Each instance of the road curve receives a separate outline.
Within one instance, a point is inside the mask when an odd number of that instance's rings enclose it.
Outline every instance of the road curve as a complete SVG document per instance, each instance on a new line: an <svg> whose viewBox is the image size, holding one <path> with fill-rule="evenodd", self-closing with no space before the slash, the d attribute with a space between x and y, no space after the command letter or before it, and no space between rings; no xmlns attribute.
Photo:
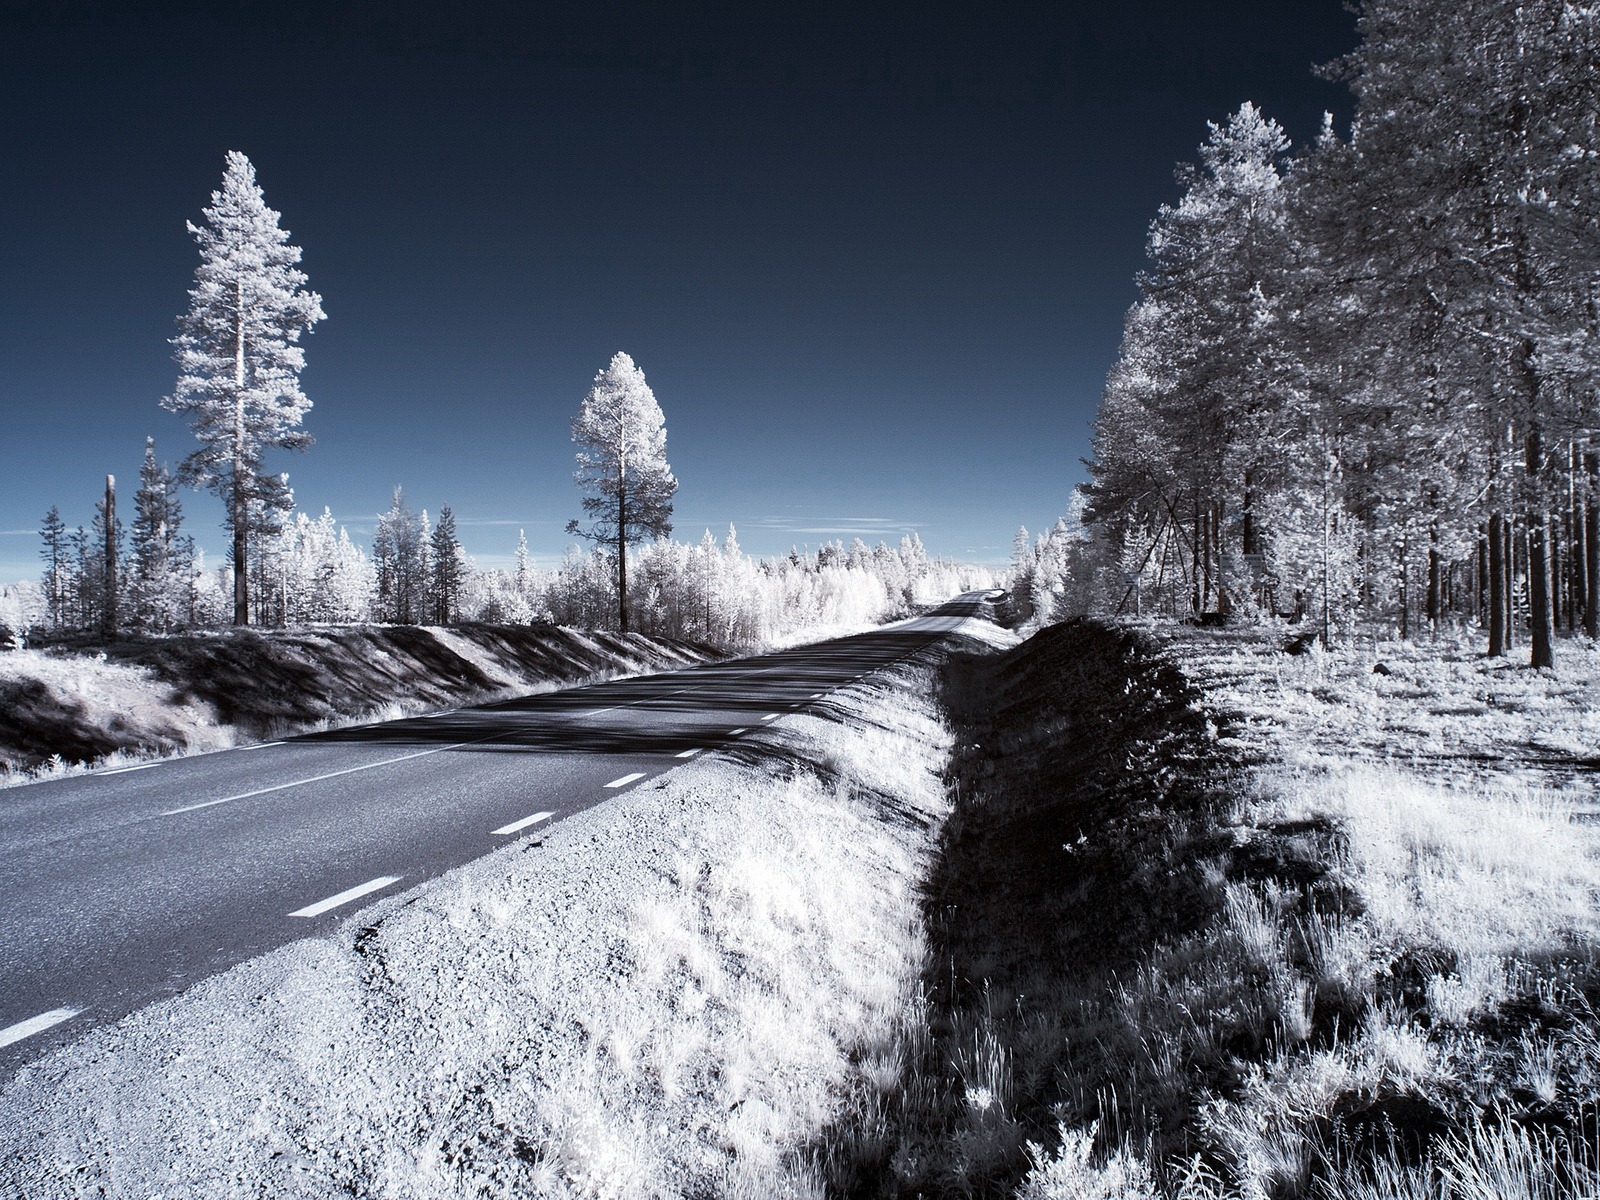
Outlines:
<svg viewBox="0 0 1600 1200"><path fill-rule="evenodd" d="M278 945L334 927L363 902L403 890L610 798L707 750L724 747L789 711L827 702L827 693L932 645L983 609L987 592L961 595L928 615L873 632L745 659L193 757L39 783L0 792L0 1080L49 1049Z"/></svg>

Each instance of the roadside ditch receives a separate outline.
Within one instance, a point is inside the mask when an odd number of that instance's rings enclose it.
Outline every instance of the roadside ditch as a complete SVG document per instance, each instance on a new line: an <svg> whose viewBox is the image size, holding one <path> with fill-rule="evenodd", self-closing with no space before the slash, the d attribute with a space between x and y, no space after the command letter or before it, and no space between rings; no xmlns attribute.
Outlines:
<svg viewBox="0 0 1600 1200"><path fill-rule="evenodd" d="M1264 738L1231 712L1270 710L1284 676L1271 654L1251 662L1222 650L1232 690L1202 693L1171 648L1133 630L1079 620L1047 628L1008 652L955 656L939 677L954 746L946 776L952 801L922 900L927 951L919 991L882 1058L896 1065L897 1082L851 1108L815 1147L828 1196L858 1198L1017 1197L1021 1200L1454 1200L1591 1195L1600 1183L1600 877L1591 836L1564 797L1490 781L1424 779L1402 766L1343 757L1338 737L1286 725Z"/></svg>

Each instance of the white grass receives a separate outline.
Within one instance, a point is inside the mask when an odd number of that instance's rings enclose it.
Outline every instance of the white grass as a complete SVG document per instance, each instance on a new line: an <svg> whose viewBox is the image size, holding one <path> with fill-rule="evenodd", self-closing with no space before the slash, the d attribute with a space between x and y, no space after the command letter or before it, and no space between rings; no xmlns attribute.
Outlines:
<svg viewBox="0 0 1600 1200"><path fill-rule="evenodd" d="M1484 960L1518 951L1531 953L1562 948L1574 936L1591 937L1600 931L1600 873L1590 832L1572 819L1572 796L1520 787L1492 778L1440 787L1402 769L1356 766L1346 769L1264 773L1261 784L1270 797L1253 815L1258 823L1315 816L1331 818L1343 831L1348 848L1345 866L1365 902L1368 917L1378 937L1446 948L1464 960Z"/></svg>
<svg viewBox="0 0 1600 1200"><path fill-rule="evenodd" d="M1219 922L1192 941L1159 949L1117 997L1124 1020L1149 1046L1139 1086L1181 1088L1183 1054L1163 1047L1213 1047L1218 1033L1251 1022L1272 1032L1267 1057L1250 1065L1238 1094L1207 1101L1196 1132L1227 1178L1167 1163L1161 1195L1213 1198L1304 1194L1333 1114L1392 1096L1430 1097L1459 1115L1519 1101L1548 1107L1600 1099L1600 1055L1587 1002L1545 964L1570 959L1591 962L1600 939L1600 870L1591 818L1598 807L1590 771L1600 743L1600 650L1564 643L1555 673L1484 661L1466 640L1427 646L1370 643L1291 659L1257 634L1210 636L1179 632L1170 642L1185 670L1205 683L1209 703L1232 719L1228 735L1264 765L1231 820L1235 843L1303 821L1336 831L1321 863L1360 903L1355 915L1308 914L1274 881L1229 884ZM1501 1113L1497 1119L1464 1124L1420 1167L1383 1155L1336 1165L1317 1194L1331 1200L1476 1200L1595 1195L1600 1147L1527 1131ZM1150 1193L1136 1147L1090 1152L1090 1132L1063 1129L1061 1150L1036 1156L1020 1195L1035 1200ZM1566 1033L1524 1032L1493 1045L1473 1022L1517 996L1539 996L1548 1010L1580 1014ZM1381 999L1391 975L1415 952L1445 964L1424 979L1417 1011ZM1317 996L1341 992L1364 1017L1311 1045ZM1460 1098L1482 1093L1477 1110Z"/></svg>

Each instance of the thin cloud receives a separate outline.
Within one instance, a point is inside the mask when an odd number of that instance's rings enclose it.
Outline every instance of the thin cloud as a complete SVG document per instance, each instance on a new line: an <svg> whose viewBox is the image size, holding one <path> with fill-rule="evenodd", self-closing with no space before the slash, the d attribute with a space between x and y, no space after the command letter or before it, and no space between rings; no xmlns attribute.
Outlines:
<svg viewBox="0 0 1600 1200"><path fill-rule="evenodd" d="M564 525L561 521L549 519L515 519L457 518L457 527L532 527L555 526Z"/></svg>
<svg viewBox="0 0 1600 1200"><path fill-rule="evenodd" d="M752 528L796 534L873 537L894 536L918 530L919 524L882 517L845 517L823 518L820 523L802 524L802 518L768 517L757 521Z"/></svg>

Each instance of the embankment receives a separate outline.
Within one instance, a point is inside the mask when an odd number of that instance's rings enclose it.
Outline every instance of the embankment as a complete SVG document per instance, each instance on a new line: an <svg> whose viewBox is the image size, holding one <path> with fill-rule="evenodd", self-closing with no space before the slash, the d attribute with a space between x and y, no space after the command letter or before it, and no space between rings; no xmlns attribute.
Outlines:
<svg viewBox="0 0 1600 1200"><path fill-rule="evenodd" d="M462 625L449 627L345 626L291 630L237 630L128 638L106 643L0 653L0 780L54 767L206 750L364 719L477 702L618 675L675 668L718 657L710 647L675 640L543 626Z"/></svg>

